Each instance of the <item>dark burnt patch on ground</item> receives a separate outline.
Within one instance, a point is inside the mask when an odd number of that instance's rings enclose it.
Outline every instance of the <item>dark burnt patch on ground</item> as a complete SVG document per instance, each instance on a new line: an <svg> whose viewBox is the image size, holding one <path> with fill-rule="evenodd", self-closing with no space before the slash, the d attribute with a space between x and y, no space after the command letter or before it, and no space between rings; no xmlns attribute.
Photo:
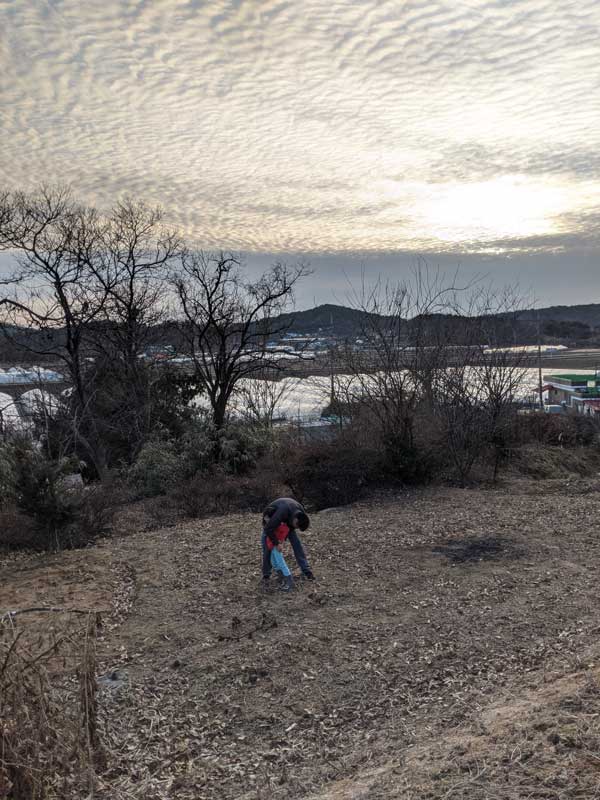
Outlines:
<svg viewBox="0 0 600 800"><path fill-rule="evenodd" d="M432 548L432 552L438 554L446 556L452 563L457 564L494 560L519 558L523 554L522 549L516 546L514 542L508 539L495 536L486 536L476 538L450 539Z"/></svg>

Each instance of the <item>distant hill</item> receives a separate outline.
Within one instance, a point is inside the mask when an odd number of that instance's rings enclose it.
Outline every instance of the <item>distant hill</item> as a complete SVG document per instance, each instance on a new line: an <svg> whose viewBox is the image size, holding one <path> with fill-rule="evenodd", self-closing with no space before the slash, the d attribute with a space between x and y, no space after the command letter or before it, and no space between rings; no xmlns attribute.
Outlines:
<svg viewBox="0 0 600 800"><path fill-rule="evenodd" d="M297 333L332 335L343 337L358 335L364 320L365 315L363 311L333 304L324 304L311 309L283 314L274 319L275 327L290 327L290 331Z"/></svg>
<svg viewBox="0 0 600 800"><path fill-rule="evenodd" d="M558 322L579 322L594 327L600 327L600 303L594 303L569 306L563 305L552 306L526 312L519 315L521 319L528 320L536 320L538 316L542 320L550 320Z"/></svg>
<svg viewBox="0 0 600 800"><path fill-rule="evenodd" d="M311 309L285 314L276 318L277 325L285 326L290 325L293 332L313 335L321 334L348 337L359 335L364 322L365 312L339 305L325 304ZM600 303L594 304L567 306L555 306L519 312L516 317L526 330L531 331L531 323L536 323L538 319L543 323L575 323L573 330L579 332L585 328L600 328ZM566 332L570 325L556 326L555 336L562 327ZM442 315L432 315L430 319L450 319ZM548 335L552 335L553 329L551 325L548 329ZM507 315L501 314L497 317L506 319Z"/></svg>

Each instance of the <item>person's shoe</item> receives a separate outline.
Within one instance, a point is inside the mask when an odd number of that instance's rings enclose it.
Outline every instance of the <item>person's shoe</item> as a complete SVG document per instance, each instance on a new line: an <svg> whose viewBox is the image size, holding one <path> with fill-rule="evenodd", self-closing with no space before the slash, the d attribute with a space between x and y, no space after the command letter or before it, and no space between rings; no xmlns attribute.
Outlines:
<svg viewBox="0 0 600 800"><path fill-rule="evenodd" d="M293 578L290 574L289 576L284 576L282 584L279 587L280 591L285 592L290 592L294 590L294 582Z"/></svg>
<svg viewBox="0 0 600 800"><path fill-rule="evenodd" d="M261 585L262 591L266 592L270 591L270 576L263 576L262 578Z"/></svg>
<svg viewBox="0 0 600 800"><path fill-rule="evenodd" d="M308 570L303 573L303 577L305 580L314 581L315 579L314 575L311 570Z"/></svg>

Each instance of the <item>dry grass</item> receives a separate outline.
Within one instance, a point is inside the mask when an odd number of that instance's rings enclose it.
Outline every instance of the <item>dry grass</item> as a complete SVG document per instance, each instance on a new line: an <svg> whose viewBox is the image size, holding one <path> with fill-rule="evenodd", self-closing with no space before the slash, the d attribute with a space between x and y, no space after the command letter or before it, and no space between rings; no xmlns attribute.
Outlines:
<svg viewBox="0 0 600 800"><path fill-rule="evenodd" d="M15 800L63 800L93 796L95 783L95 765L100 754L97 721L96 651L96 615L87 615L83 629L65 621L58 635L54 632L49 636L40 634L33 643L27 635L27 625L16 616L5 615L0 622L0 797Z"/></svg>
<svg viewBox="0 0 600 800"><path fill-rule="evenodd" d="M535 479L566 478L573 476L587 476L592 475L600 470L600 453L596 448L586 447L579 447L563 448L556 446L537 444L523 446L516 451L511 466L512 471Z"/></svg>

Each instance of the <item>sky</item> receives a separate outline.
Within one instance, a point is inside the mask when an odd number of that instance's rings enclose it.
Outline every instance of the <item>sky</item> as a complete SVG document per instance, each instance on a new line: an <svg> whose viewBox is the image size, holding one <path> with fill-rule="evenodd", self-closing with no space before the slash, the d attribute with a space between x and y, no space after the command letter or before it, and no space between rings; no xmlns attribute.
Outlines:
<svg viewBox="0 0 600 800"><path fill-rule="evenodd" d="M420 258L452 275L458 266L465 277L482 276L498 285L518 283L541 304L600 302L600 9L599 0L211 0L87 0L0 0L0 187L32 189L42 181L68 183L81 200L105 208L124 193L163 205L169 221L199 246L243 251L252 270L279 260L307 259L314 272L298 291L298 306L345 301L349 285L362 274L402 279Z"/></svg>

